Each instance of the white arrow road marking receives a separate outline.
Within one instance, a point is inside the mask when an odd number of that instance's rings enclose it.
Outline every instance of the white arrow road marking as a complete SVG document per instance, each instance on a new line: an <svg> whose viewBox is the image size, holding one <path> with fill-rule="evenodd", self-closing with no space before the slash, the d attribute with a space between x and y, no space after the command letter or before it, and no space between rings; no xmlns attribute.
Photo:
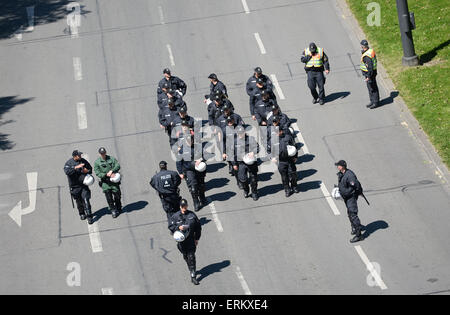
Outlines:
<svg viewBox="0 0 450 315"><path fill-rule="evenodd" d="M22 201L19 201L15 207L9 212L9 215L18 225L20 228L22 222L21 220L23 215L31 214L36 209L37 180L38 172L33 172L31 173L27 173L28 188L29 196L29 206L22 209Z"/></svg>

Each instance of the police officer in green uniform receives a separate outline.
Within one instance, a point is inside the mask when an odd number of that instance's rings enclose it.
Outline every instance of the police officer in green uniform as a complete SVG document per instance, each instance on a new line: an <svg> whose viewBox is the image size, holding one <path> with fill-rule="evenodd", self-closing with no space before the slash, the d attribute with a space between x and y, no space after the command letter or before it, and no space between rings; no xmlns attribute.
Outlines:
<svg viewBox="0 0 450 315"><path fill-rule="evenodd" d="M369 94L370 102L366 107L373 109L379 106L380 99L379 95L379 91L376 80L377 72L377 60L375 51L369 47L367 40L362 40L360 44L361 46L361 52L362 54L361 59L360 68L364 77L364 81L366 82Z"/></svg>
<svg viewBox="0 0 450 315"><path fill-rule="evenodd" d="M110 210L114 219L121 213L122 209L121 198L120 181L116 182L115 178L119 175L118 172L120 169L120 165L118 161L113 157L107 154L106 150L103 146L98 150L100 157L94 162L94 168L95 174L99 177L100 181L99 184L103 190Z"/></svg>

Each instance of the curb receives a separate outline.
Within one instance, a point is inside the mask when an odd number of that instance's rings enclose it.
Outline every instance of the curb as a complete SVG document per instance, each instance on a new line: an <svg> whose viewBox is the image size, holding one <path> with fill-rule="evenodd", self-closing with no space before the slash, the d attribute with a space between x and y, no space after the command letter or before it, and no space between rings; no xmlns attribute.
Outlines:
<svg viewBox="0 0 450 315"><path fill-rule="evenodd" d="M439 177L440 181L447 190L450 191L449 182L450 184L450 174L449 170L442 160L426 134L423 130L419 123L407 106L402 97L399 95L393 99L393 103L399 108L401 113L400 116L406 122L406 126L403 124L410 132L419 145L432 166L434 166L435 175ZM349 36L356 49L359 50L359 41L366 37L357 20L350 9L346 0L335 0L338 15L344 26L349 32ZM378 64L379 81L386 91L398 91L389 76L385 68L379 60L377 66Z"/></svg>

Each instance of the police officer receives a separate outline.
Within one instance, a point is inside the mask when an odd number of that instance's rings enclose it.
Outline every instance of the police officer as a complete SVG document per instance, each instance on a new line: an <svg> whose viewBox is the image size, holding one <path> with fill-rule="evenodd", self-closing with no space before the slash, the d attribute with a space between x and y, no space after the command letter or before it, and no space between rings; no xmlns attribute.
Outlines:
<svg viewBox="0 0 450 315"><path fill-rule="evenodd" d="M278 144L274 144L278 146L279 154L278 158L274 157L272 162L278 162L278 170L280 174L282 179L282 183L284 188L286 197L290 196L294 193L298 193L299 189L297 185L297 176L296 163L298 155L297 151L294 156L289 156L288 146L296 146L293 136L288 129L281 128L276 124L279 124L279 120L276 118L274 121L274 132L278 134Z"/></svg>
<svg viewBox="0 0 450 315"><path fill-rule="evenodd" d="M270 99L274 102L276 102L276 97L272 89L267 89L267 86L263 83L261 78L258 78L256 84L255 88L252 91L253 94L250 97L250 103L249 101L250 109L250 113L252 117L253 120L257 120L257 118L255 112L256 104L257 104L262 101L263 101L263 96L266 100Z"/></svg>
<svg viewBox="0 0 450 315"><path fill-rule="evenodd" d="M255 97L253 107L251 110L252 118L257 121L259 126L267 126L267 115L271 112L272 106L277 104L276 99L272 97L274 93L267 90L263 90L260 95L262 97Z"/></svg>
<svg viewBox="0 0 450 315"><path fill-rule="evenodd" d="M317 47L315 43L309 43L309 47L304 50L301 57L301 61L305 64L305 70L307 74L307 83L313 97L312 104L319 102L320 106L324 104L325 92L324 88L325 80L325 76L323 75L324 69L326 74L328 74L330 70L329 61L327 56L324 52L323 48ZM319 89L319 93L315 90L317 85Z"/></svg>
<svg viewBox="0 0 450 315"><path fill-rule="evenodd" d="M169 107L160 109L158 115L159 119L160 127L165 130L165 131L169 137L169 142L171 146L173 145L176 140L171 137L172 133L173 122L178 115L179 117L179 113L174 101L172 100L168 102L168 106Z"/></svg>
<svg viewBox="0 0 450 315"><path fill-rule="evenodd" d="M235 157L232 163L235 171L237 167L237 176L238 186L244 190L244 197L247 198L250 196L250 187L251 189L252 200L257 201L259 197L258 196L257 186L258 182L258 165L256 157L259 148L255 138L247 134L243 126L236 126L236 132L234 153ZM248 154L249 160L245 159Z"/></svg>
<svg viewBox="0 0 450 315"><path fill-rule="evenodd" d="M179 186L181 182L181 179L177 172L173 171L167 170L167 161L160 161L159 164L160 171L151 178L150 184L158 193L161 200L162 205L163 209L166 213L169 225L172 216L178 211L181 199L179 192Z"/></svg>
<svg viewBox="0 0 450 315"><path fill-rule="evenodd" d="M251 101L251 98L254 93L255 87L256 89L257 79L261 79L262 84L264 85L267 90L273 90L273 84L269 77L264 74L263 73L261 68L257 66L254 70L254 74L248 80L246 86L246 91Z"/></svg>
<svg viewBox="0 0 450 315"><path fill-rule="evenodd" d="M178 108L178 115L173 119L172 124L170 144L172 149L174 149L176 154L176 150L179 148L175 145L182 134L182 123L184 122L190 130L194 130L195 120L192 116L188 115L186 106L181 106L183 107Z"/></svg>
<svg viewBox="0 0 450 315"><path fill-rule="evenodd" d="M212 101L208 104L208 122L211 127L217 125L217 120L222 114L222 108L224 104L225 98L221 93L215 93L210 100Z"/></svg>
<svg viewBox="0 0 450 315"><path fill-rule="evenodd" d="M91 196L91 192L88 186L83 184L84 179L87 174L92 174L92 167L88 161L81 157L82 154L83 153L75 149L72 154L72 158L67 161L64 166L64 171L68 178L71 196L75 199L80 217L81 220L85 220L87 218L89 224L93 223L90 200Z"/></svg>
<svg viewBox="0 0 450 315"><path fill-rule="evenodd" d="M360 68L364 77L364 81L366 82L369 94L370 102L366 107L373 109L379 106L380 99L379 95L379 91L376 80L377 72L377 59L375 51L369 47L367 40L362 40L360 44L361 46L361 52L362 54L361 59Z"/></svg>
<svg viewBox="0 0 450 315"><path fill-rule="evenodd" d="M227 89L224 83L220 81L215 73L211 73L208 77L210 80L211 81L210 86L210 93L208 97L210 98L214 95L217 94L221 94L228 98ZM205 98L207 98L207 95L205 95Z"/></svg>
<svg viewBox="0 0 450 315"><path fill-rule="evenodd" d="M231 117L233 118L236 125L244 125L244 121L240 115L234 112L234 107L232 103L227 98L224 102L224 104L221 109L221 115L217 118L216 123L221 129L224 134L225 134L225 129L227 125L227 120L230 116Z"/></svg>
<svg viewBox="0 0 450 315"><path fill-rule="evenodd" d="M196 259L195 254L201 234L202 227L198 218L194 212L188 210L188 203L186 199L182 199L180 203L180 211L177 212L172 216L169 228L171 232L181 231L184 235L184 241L177 243L177 247L183 255L183 257L187 264L189 270L192 283L198 286L199 282L196 277Z"/></svg>
<svg viewBox="0 0 450 315"><path fill-rule="evenodd" d="M184 81L179 78L175 76L172 76L171 73L170 69L166 68L163 71L164 77L158 84L157 92L157 96L164 92L163 91L164 83L168 83L168 89L171 89L177 92L180 96L184 96L186 93L187 87Z"/></svg>
<svg viewBox="0 0 450 315"><path fill-rule="evenodd" d="M204 163L202 152L202 143L195 143L195 136L189 126L188 121L182 120L182 132L179 137L178 146L178 151L176 167L181 179L185 179L193 200L194 206L194 210L198 211L206 205L207 201L205 195L205 181L206 171L199 171L195 168L202 162Z"/></svg>
<svg viewBox="0 0 450 315"><path fill-rule="evenodd" d="M109 209L112 213L112 217L115 218L121 213L122 209L121 199L120 180L117 184L113 182L109 179L113 178L120 169L120 165L118 161L113 157L107 154L105 147L101 147L97 152L101 155L94 163L94 171L99 179L99 184L102 189L107 201Z"/></svg>
<svg viewBox="0 0 450 315"><path fill-rule="evenodd" d="M222 137L222 149L223 149L222 153L223 161L227 161L229 168L229 174L234 177L237 173L237 168L232 165L231 161L233 158L232 156L228 156L227 152L233 147L234 143L233 141L228 145L231 147L227 147L227 142L235 137L235 127L244 125L244 123L239 115L232 113L225 117L225 112L219 119L219 125L221 129L220 137Z"/></svg>
<svg viewBox="0 0 450 315"><path fill-rule="evenodd" d="M361 185L353 171L347 168L347 164L345 160L341 160L335 163L339 172L337 173L338 177L338 184L339 192L344 201L347 208L348 216L351 224L352 230L352 235L356 235L349 241L352 243L362 241L363 237L360 231L364 228L361 224L358 215L358 209L357 200L361 191L362 193Z"/></svg>
<svg viewBox="0 0 450 315"><path fill-rule="evenodd" d="M279 126L283 129L288 129L291 125L291 121L289 117L284 113L281 110L278 104L274 102L270 108L271 111L268 113L267 124L269 126L273 125L273 121L275 117L279 117Z"/></svg>

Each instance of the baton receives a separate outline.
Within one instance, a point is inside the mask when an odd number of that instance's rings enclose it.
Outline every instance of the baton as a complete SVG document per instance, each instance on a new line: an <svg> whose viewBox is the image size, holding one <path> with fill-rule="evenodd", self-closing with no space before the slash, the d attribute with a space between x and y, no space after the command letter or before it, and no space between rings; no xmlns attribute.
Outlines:
<svg viewBox="0 0 450 315"><path fill-rule="evenodd" d="M361 193L362 197L364 198L368 205L370 205L369 201L367 199L363 193Z"/></svg>

